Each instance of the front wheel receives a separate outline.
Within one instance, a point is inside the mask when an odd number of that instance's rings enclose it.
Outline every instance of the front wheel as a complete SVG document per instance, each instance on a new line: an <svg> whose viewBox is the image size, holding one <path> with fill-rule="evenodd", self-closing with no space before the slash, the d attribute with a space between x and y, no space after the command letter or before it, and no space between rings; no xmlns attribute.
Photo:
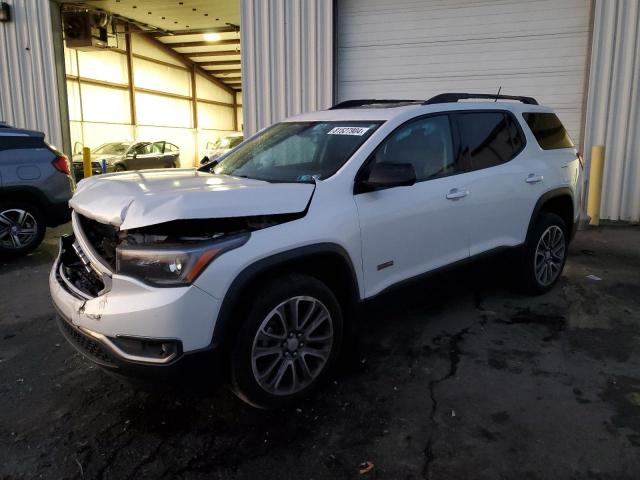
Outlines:
<svg viewBox="0 0 640 480"><path fill-rule="evenodd" d="M126 170L125 166L121 164L116 164L114 168L114 172L122 172L126 171Z"/></svg>
<svg viewBox="0 0 640 480"><path fill-rule="evenodd" d="M558 215L543 211L536 220L529 238L523 250L521 267L519 273L522 287L529 294L542 294L552 289L560 277L566 261L568 246L567 230L564 222Z"/></svg>
<svg viewBox="0 0 640 480"><path fill-rule="evenodd" d="M43 215L37 207L27 202L19 201L0 202L0 256L10 256L26 254L34 250L41 242L44 237L46 231L46 227Z"/></svg>
<svg viewBox="0 0 640 480"><path fill-rule="evenodd" d="M241 399L258 408L275 408L289 405L307 395L323 382L334 365L341 346L343 327L341 308L333 293L325 284L311 276L292 274L270 281L256 298L239 333L231 356L230 373L232 389Z"/></svg>

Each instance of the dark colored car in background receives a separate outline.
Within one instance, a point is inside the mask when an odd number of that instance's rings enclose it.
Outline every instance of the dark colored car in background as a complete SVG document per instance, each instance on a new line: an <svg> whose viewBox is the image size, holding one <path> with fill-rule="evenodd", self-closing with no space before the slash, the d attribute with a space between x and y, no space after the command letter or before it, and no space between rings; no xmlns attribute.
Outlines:
<svg viewBox="0 0 640 480"><path fill-rule="evenodd" d="M68 204L74 189L74 182L70 175L69 162L66 156L44 141L45 135L41 132L19 129L0 123L0 257L25 254L33 250L41 243L47 227L54 227L70 221L70 210Z"/></svg>
<svg viewBox="0 0 640 480"><path fill-rule="evenodd" d="M106 162L106 173L130 170L138 170L158 168L177 168L180 164L179 154L180 150L175 144L164 141L156 142L113 142L104 144L91 151L92 171L94 175L102 173L102 160ZM73 167L76 180L82 179L84 175L82 154L75 154L73 158Z"/></svg>

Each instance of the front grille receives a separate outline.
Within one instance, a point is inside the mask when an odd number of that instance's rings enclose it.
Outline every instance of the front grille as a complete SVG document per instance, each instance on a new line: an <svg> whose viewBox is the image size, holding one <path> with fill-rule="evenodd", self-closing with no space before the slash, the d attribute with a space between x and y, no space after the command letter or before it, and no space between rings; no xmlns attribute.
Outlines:
<svg viewBox="0 0 640 480"><path fill-rule="evenodd" d="M118 229L110 225L101 223L79 214L78 213L79 226L84 233L85 237L91 245L93 249L102 259L107 264L111 266L114 271L116 267L116 247L118 243Z"/></svg>
<svg viewBox="0 0 640 480"><path fill-rule="evenodd" d="M103 366L112 368L117 366L113 357L103 345L95 339L81 331L63 319L59 317L58 323L59 323L61 330L65 337L74 347L91 360Z"/></svg>
<svg viewBox="0 0 640 480"><path fill-rule="evenodd" d="M90 297L91 298L98 296L105 288L105 284L102 279L89 265L77 242L74 242L72 237L63 237L61 254L59 268L56 267L56 276L59 280L59 283L65 287L68 291L74 288L81 293L84 298ZM78 296L77 292L70 291L73 295ZM67 283L73 285L73 288L69 287ZM81 258L79 252L81 253L83 258Z"/></svg>

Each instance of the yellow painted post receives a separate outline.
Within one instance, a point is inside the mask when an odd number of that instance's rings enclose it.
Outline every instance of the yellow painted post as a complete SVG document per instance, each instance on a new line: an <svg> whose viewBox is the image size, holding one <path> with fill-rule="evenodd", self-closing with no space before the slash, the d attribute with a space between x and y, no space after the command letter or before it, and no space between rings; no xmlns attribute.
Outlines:
<svg viewBox="0 0 640 480"><path fill-rule="evenodd" d="M604 161L604 145L597 145L592 147L591 156L587 212L590 217L590 225L599 226L603 175Z"/></svg>
<svg viewBox="0 0 640 480"><path fill-rule="evenodd" d="M83 163L84 177L87 178L91 176L92 175L91 160L91 152L89 148L87 147L83 147Z"/></svg>

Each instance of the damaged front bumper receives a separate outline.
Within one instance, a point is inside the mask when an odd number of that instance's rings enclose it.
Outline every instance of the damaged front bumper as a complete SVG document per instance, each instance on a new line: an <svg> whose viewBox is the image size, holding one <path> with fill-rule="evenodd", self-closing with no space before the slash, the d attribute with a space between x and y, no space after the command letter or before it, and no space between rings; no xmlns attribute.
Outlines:
<svg viewBox="0 0 640 480"><path fill-rule="evenodd" d="M104 265L95 265L95 254L88 245L83 245L80 231L80 236L74 234L60 239L60 250L49 277L50 291L54 305L59 315L58 322L62 334L80 353L102 367L123 373L146 376L152 371L166 373L177 371L188 365L202 364L203 357L212 356L212 333L220 302L209 294L194 286L175 288L155 288L129 277L105 271Z"/></svg>

